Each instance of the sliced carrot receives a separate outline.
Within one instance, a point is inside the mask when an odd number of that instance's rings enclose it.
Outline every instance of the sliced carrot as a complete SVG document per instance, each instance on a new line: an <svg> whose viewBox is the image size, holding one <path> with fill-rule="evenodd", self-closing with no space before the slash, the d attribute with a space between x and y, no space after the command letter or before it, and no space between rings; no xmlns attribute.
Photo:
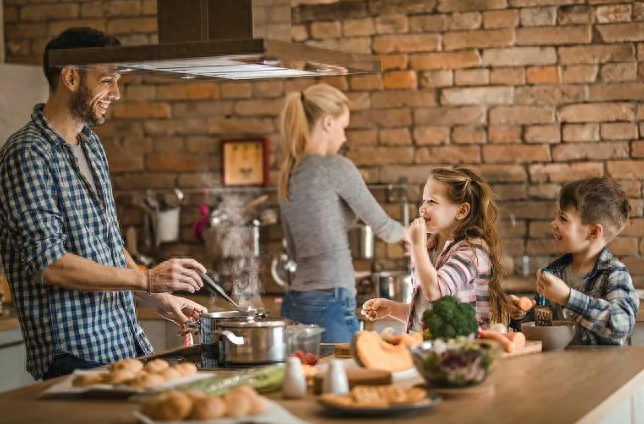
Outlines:
<svg viewBox="0 0 644 424"><path fill-rule="evenodd" d="M517 305L521 310L526 312L533 308L533 304L532 300L526 297L521 297L518 301Z"/></svg>
<svg viewBox="0 0 644 424"><path fill-rule="evenodd" d="M481 338L495 340L502 344L504 351L508 353L513 353L515 350L515 346L513 342L504 334L496 332L486 331L479 331L479 335Z"/></svg>
<svg viewBox="0 0 644 424"><path fill-rule="evenodd" d="M503 335L506 337L514 344L516 350L518 350L526 346L526 339L525 335L521 332L510 332Z"/></svg>

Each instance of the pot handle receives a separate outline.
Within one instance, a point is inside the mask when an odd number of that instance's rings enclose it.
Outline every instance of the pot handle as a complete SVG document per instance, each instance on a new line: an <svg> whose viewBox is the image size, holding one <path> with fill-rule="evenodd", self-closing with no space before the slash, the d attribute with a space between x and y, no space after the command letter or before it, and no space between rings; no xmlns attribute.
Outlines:
<svg viewBox="0 0 644 424"><path fill-rule="evenodd" d="M214 330L213 333L216 334L226 337L230 342L236 345L243 345L245 344L245 340L243 336L238 336L228 330Z"/></svg>
<svg viewBox="0 0 644 424"><path fill-rule="evenodd" d="M193 322L189 322L183 325L187 328L199 330L201 326L199 321L195 321Z"/></svg>

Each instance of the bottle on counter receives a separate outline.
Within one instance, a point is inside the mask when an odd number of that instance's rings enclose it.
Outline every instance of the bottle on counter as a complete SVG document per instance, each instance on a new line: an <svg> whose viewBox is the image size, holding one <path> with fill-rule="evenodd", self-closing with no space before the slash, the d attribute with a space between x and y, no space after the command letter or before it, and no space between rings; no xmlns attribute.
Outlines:
<svg viewBox="0 0 644 424"><path fill-rule="evenodd" d="M301 362L298 357L289 357L286 363L286 367L284 377L282 384L282 391L285 398L292 399L299 399L305 397L307 390L307 386Z"/></svg>
<svg viewBox="0 0 644 424"><path fill-rule="evenodd" d="M347 375L342 361L337 359L331 361L327 370L323 383L323 392L337 394L339 395L349 393L349 387Z"/></svg>

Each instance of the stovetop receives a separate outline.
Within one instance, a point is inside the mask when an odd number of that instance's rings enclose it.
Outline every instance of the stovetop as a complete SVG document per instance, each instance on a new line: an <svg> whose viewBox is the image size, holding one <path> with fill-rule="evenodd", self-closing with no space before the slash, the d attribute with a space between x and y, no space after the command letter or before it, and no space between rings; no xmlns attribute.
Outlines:
<svg viewBox="0 0 644 424"><path fill-rule="evenodd" d="M247 365L229 364L217 361L215 352L210 348L205 348L200 345L195 345L152 356L155 359L163 359L172 364L187 362L193 363L197 366L198 370L204 371L227 370L240 370L269 364L251 364ZM320 346L320 358L334 354L334 346L331 344L328 345L324 344Z"/></svg>

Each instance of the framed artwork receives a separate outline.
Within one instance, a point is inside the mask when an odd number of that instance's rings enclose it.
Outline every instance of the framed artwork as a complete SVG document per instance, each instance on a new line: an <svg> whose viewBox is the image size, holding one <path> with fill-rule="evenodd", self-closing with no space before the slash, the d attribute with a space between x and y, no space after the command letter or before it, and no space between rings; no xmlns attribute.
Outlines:
<svg viewBox="0 0 644 424"><path fill-rule="evenodd" d="M222 181L224 185L231 186L267 186L269 183L269 140L266 138L257 138L253 139L239 139L223 140L221 144L222 170Z"/></svg>

